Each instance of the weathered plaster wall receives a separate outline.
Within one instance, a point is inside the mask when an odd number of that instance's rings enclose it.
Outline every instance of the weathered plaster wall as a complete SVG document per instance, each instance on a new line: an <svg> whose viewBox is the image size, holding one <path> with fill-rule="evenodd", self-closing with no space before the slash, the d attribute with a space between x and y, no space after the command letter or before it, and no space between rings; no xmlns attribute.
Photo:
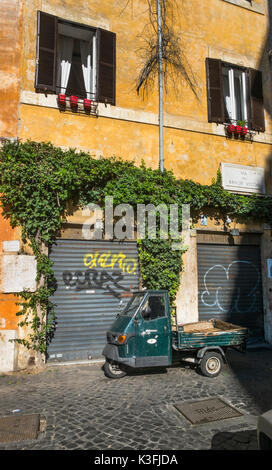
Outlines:
<svg viewBox="0 0 272 470"><path fill-rule="evenodd" d="M220 0L204 0L195 7L195 3L190 0L179 0L182 7L175 12L175 27L179 35L183 52L185 57L198 85L197 91L199 100L195 97L186 84L178 78L174 86L170 79L167 95L165 97L165 108L167 113L190 118L207 121L205 57L216 57L218 53L226 60L232 60L238 64L253 67L258 67L267 33L268 25L268 16L244 9ZM111 0L91 1L80 0L76 3L72 0L35 0L31 2L25 2L24 16L27 20L24 24L24 52L22 86L23 90L34 91L35 62L36 48L36 22L37 10L42 10L68 20L109 29L117 34L117 81L116 86L117 106L135 109L140 111L157 112L158 103L156 82L148 95L143 100L141 95L137 95L135 85L141 64L139 49L143 44L143 30L148 21L147 9L145 0L131 0L125 10L126 0L117 0L113 9ZM265 6L266 0L258 2Z"/></svg>
<svg viewBox="0 0 272 470"><path fill-rule="evenodd" d="M17 338L17 330L0 330L0 372L9 372L15 370L17 366L17 362L18 350L17 346L15 342L11 341Z"/></svg>
<svg viewBox="0 0 272 470"><path fill-rule="evenodd" d="M21 121L19 134L21 139L50 140L55 144L64 148L72 146L88 152L97 157L117 155L125 159L134 160L139 165L142 159L153 168L158 167L158 127L157 112L158 106L156 82L147 97L137 96L135 84L141 62L136 52L142 44L140 36L148 20L145 0L132 0L124 11L125 0L116 1L114 10L109 0L87 2L80 0L76 5L70 0L38 0L25 5L25 16L29 20L24 26L24 56L20 115ZM267 193L272 194L271 163L272 156L271 93L271 77L267 72L269 63L264 51L268 30L267 0L259 0L250 4L244 0L203 0L195 9L195 2L183 0L181 9L175 14L175 27L179 34L183 51L196 82L197 98L182 80L177 80L174 87L170 80L168 90L164 97L165 141L165 166L181 178L191 178L203 184L210 184L222 162L264 167ZM35 69L36 13L39 9L66 19L109 29L117 33L117 60L116 107L100 105L98 118L61 113L57 108L55 96L36 94L33 86ZM206 76L205 57L219 58L232 63L248 67L261 68L264 72L264 92L267 106L265 110L266 132L255 136L253 143L227 140L225 136L223 126L207 123ZM185 267L182 277L182 286L177 299L179 317L186 321L197 319L197 272L196 237L190 237L189 250L185 256ZM238 222L227 227L250 231L263 229L252 222L246 225ZM224 222L216 225L214 219L208 219L208 229L225 230ZM78 223L77 216L71 216L70 222Z"/></svg>
<svg viewBox="0 0 272 470"><path fill-rule="evenodd" d="M21 4L20 0L2 0L0 4L0 105L0 137L11 137L13 138L17 136L18 116L18 111L20 88L20 76L21 54L22 47L21 46Z"/></svg>
<svg viewBox="0 0 272 470"><path fill-rule="evenodd" d="M181 285L176 297L177 315L177 319L179 324L194 322L198 321L198 288L197 265L197 239L195 230L191 230L191 232L184 242L184 245L188 247L188 250L184 253L183 258L184 268L181 277Z"/></svg>
<svg viewBox="0 0 272 470"><path fill-rule="evenodd" d="M87 2L80 0L76 4L71 0L37 0L24 3L24 45L19 137L23 139L50 140L57 145L67 147L72 146L89 151L95 155L108 157L114 154L126 159L134 159L138 165L143 157L147 164L153 167L158 166L157 85L144 99L136 94L135 83L141 62L137 52L141 44L141 33L148 20L145 0L132 0L124 11L125 0L116 1L114 10L109 0ZM175 18L175 27L179 32L183 51L197 83L198 100L185 83L178 79L174 87L170 79L168 92L165 96L165 166L174 170L178 177L192 177L202 183L210 183L222 161L248 165L268 167L267 178L270 183L270 158L272 138L272 129L270 115L266 110L266 134L255 135L255 144L225 140L222 124L218 126L207 122L207 110L205 57L221 58L237 64L258 68L268 29L268 16L257 12L250 8L246 9L222 0L205 0L199 3L198 8L190 0L183 0L182 5ZM38 8L62 18L108 29L117 33L117 62L116 107L100 105L100 117L96 118L58 112L56 98L49 95L46 99L43 94L35 94L34 86L36 47L36 17ZM265 92L270 101L271 77L264 82ZM259 0L259 4L265 13L266 0Z"/></svg>
<svg viewBox="0 0 272 470"><path fill-rule="evenodd" d="M38 106L21 105L21 125L20 136L23 140L30 138L38 141L50 139L55 145L66 147L74 147L85 150L98 157L100 156L109 157L113 155L119 155L122 159L135 160L136 164L140 164L142 157L149 166L156 168L158 155L158 127L153 124L144 124L131 121L98 117L87 117L60 113L57 109ZM226 162L247 165L258 166L266 168L266 185L268 194L272 192L270 167L272 156L272 150L271 145L257 142L250 143L233 141L221 136L172 128L166 128L165 133L165 167L173 170L178 178L191 178L203 184L210 184L216 174L221 162Z"/></svg>
<svg viewBox="0 0 272 470"><path fill-rule="evenodd" d="M19 102L20 93L22 38L22 2L19 0L2 0L0 4L0 138L16 138L18 134ZM18 307L15 303L19 300L12 293L4 294L0 286L0 371L8 371L16 368L17 360L17 346L8 340L17 337L17 330L18 318L16 314ZM0 283L3 282L4 273L2 268L3 254L3 241L15 240L20 238L20 230L13 230L0 212Z"/></svg>

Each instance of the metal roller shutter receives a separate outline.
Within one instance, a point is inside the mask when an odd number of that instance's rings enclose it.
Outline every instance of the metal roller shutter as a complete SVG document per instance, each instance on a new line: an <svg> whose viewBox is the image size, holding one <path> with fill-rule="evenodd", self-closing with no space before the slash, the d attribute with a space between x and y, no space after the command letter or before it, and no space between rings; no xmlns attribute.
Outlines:
<svg viewBox="0 0 272 470"><path fill-rule="evenodd" d="M115 242L59 239L52 248L50 258L53 262L54 273L57 280L57 289L51 300L55 303L56 321L56 329L47 351L49 361L85 360L91 358L99 357L106 342L106 332L112 323L119 310L120 299L126 304L130 290L137 290L139 286L139 275L137 246L135 242Z"/></svg>
<svg viewBox="0 0 272 470"><path fill-rule="evenodd" d="M239 325L248 327L252 336L259 337L263 337L263 316L261 270L260 251L259 246L245 246L241 245L237 246L204 244L198 244L198 284L199 294L198 298L199 312L199 320L205 320L211 318L215 318L233 323Z"/></svg>

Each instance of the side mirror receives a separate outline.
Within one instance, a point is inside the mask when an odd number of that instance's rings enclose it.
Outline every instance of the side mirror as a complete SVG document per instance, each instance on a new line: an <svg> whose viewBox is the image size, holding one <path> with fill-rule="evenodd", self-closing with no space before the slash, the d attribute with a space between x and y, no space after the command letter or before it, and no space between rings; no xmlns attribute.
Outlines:
<svg viewBox="0 0 272 470"><path fill-rule="evenodd" d="M144 309L143 309L141 313L143 318L146 319L150 318L151 310L152 309L148 306Z"/></svg>

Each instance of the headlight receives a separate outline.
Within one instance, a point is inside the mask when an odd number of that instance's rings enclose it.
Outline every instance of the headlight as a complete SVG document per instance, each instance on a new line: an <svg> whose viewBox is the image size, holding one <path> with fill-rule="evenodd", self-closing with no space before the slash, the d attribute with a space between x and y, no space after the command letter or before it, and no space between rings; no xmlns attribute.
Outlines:
<svg viewBox="0 0 272 470"><path fill-rule="evenodd" d="M118 344L122 344L124 343L126 339L126 335L119 335L117 339Z"/></svg>

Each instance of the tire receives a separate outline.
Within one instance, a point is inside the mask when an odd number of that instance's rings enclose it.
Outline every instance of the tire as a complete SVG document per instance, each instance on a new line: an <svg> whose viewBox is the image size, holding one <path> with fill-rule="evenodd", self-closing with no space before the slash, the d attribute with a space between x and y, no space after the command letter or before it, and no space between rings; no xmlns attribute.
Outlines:
<svg viewBox="0 0 272 470"><path fill-rule="evenodd" d="M108 378L117 379L121 378L127 375L127 372L116 363L106 360L105 364L104 365L104 370L105 374Z"/></svg>
<svg viewBox="0 0 272 470"><path fill-rule="evenodd" d="M203 375L209 377L214 377L218 376L222 368L223 362L223 360L221 354L216 352L211 351L206 353L205 353L201 361L200 365L200 369Z"/></svg>

